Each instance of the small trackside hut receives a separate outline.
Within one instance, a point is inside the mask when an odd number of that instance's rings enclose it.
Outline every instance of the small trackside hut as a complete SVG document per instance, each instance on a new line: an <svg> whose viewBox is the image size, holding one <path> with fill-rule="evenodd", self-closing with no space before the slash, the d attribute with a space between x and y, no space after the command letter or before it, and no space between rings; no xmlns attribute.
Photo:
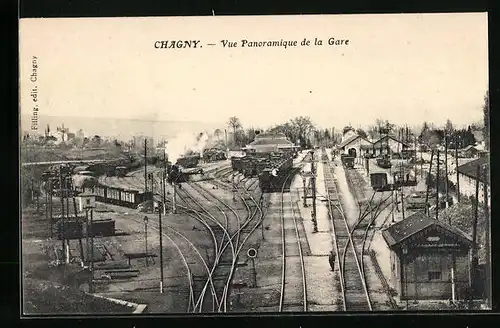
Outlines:
<svg viewBox="0 0 500 328"><path fill-rule="evenodd" d="M435 220L421 213L415 214L395 224L383 231L382 235L390 249L391 283L399 295L400 300L463 300L467 298L470 284L470 257L471 239L458 229L443 222Z"/></svg>

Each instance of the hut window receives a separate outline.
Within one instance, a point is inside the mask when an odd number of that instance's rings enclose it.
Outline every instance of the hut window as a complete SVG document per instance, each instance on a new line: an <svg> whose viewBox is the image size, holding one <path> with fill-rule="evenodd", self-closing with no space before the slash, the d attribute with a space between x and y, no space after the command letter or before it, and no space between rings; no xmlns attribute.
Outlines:
<svg viewBox="0 0 500 328"><path fill-rule="evenodd" d="M428 274L428 279L431 280L441 280L441 272L435 271L429 271Z"/></svg>

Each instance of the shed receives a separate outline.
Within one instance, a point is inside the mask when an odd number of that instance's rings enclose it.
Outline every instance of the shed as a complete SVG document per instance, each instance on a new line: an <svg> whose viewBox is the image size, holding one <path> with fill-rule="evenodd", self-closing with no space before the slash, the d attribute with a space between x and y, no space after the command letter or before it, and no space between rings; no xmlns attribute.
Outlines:
<svg viewBox="0 0 500 328"><path fill-rule="evenodd" d="M390 226L382 234L390 250L391 275L390 280L402 300L432 300L455 299L466 299L470 280L469 256L472 242L470 237L460 230L441 221L435 220L421 213L415 213L407 218Z"/></svg>
<svg viewBox="0 0 500 328"><path fill-rule="evenodd" d="M471 158L472 157L476 157L478 154L478 149L472 145L469 145L466 147L461 151L464 156L467 157Z"/></svg>

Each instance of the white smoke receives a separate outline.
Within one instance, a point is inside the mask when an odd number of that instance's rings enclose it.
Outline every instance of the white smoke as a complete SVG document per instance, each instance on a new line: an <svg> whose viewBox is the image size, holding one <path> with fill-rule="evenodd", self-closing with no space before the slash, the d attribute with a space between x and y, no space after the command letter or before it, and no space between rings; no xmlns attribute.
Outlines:
<svg viewBox="0 0 500 328"><path fill-rule="evenodd" d="M205 148L209 137L205 132L201 133L182 132L178 134L175 138L168 140L165 147L166 155L171 163L175 163L178 159L184 155L189 151L198 152L201 154Z"/></svg>

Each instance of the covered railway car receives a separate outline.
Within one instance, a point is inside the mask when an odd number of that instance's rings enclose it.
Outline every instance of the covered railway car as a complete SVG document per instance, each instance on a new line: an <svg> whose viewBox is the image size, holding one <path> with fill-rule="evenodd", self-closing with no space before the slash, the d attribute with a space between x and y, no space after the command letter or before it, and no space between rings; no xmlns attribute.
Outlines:
<svg viewBox="0 0 500 328"><path fill-rule="evenodd" d="M242 158L244 157L237 157L233 156L232 158L231 156L231 166L233 171L237 171L241 173L242 173L243 168L242 167Z"/></svg>
<svg viewBox="0 0 500 328"><path fill-rule="evenodd" d="M103 185L97 185L92 187L85 187L79 188L75 186L75 190L79 192L85 192L94 194L97 202L99 202L121 206L131 208L137 208L138 205L147 200L151 200L153 198L153 194L150 192L140 192L136 190L131 190Z"/></svg>
<svg viewBox="0 0 500 328"><path fill-rule="evenodd" d="M343 156L341 159L342 163L345 168L354 168L354 157L350 156Z"/></svg>
<svg viewBox="0 0 500 328"><path fill-rule="evenodd" d="M387 174L388 173L383 172L380 172L376 173L371 173L370 175L371 185L374 191L386 191L391 189L391 186L388 181Z"/></svg>
<svg viewBox="0 0 500 328"><path fill-rule="evenodd" d="M211 162L225 160L227 159L225 152L223 150L216 148L210 148L212 149L208 149L203 152L203 159L205 163Z"/></svg>
<svg viewBox="0 0 500 328"><path fill-rule="evenodd" d="M200 157L199 155L188 155L190 156L185 156L178 159L177 158L176 164L185 168L192 168L196 167L199 163Z"/></svg>

